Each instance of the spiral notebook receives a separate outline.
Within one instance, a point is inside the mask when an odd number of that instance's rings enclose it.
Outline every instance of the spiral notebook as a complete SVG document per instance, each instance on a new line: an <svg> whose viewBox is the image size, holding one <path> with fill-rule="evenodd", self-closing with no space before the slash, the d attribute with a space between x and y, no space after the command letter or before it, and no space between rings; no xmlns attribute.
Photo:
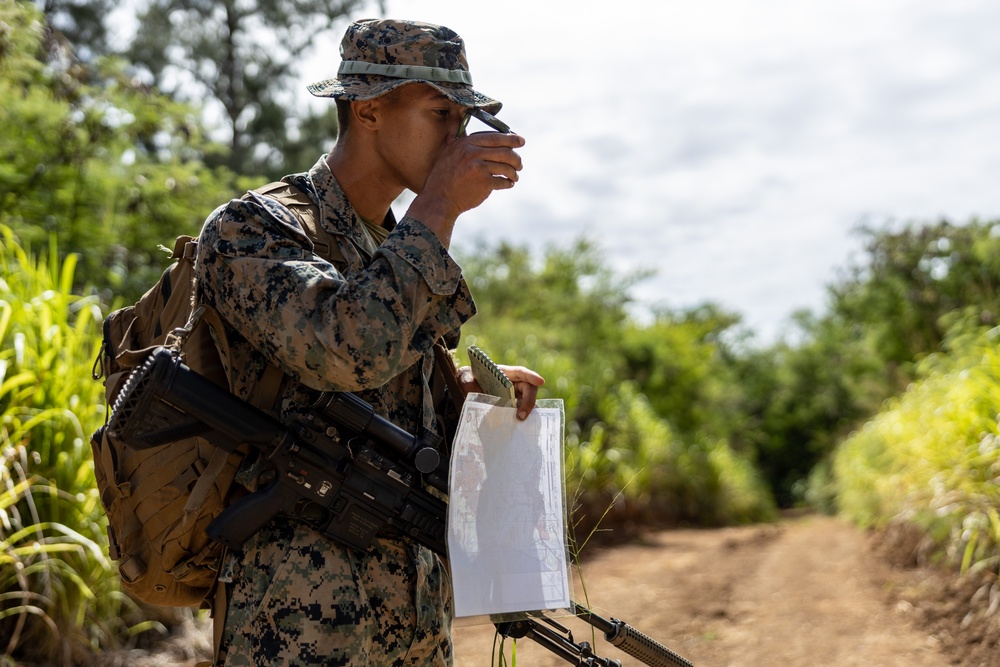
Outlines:
<svg viewBox="0 0 1000 667"><path fill-rule="evenodd" d="M472 372L484 393L504 399L509 399L511 403L516 405L516 398L514 385L499 367L479 348L471 345L468 350Z"/></svg>

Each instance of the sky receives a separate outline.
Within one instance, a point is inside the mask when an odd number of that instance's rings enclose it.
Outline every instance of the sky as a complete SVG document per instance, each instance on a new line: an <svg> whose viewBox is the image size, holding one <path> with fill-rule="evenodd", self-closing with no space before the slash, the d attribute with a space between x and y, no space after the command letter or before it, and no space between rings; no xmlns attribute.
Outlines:
<svg viewBox="0 0 1000 667"><path fill-rule="evenodd" d="M623 276L639 268L656 272L631 290L641 308L690 308L709 301L737 314L765 342L785 333L794 310L824 311L826 290L860 249L859 225L882 227L908 221L992 219L1000 216L1000 3L995 0L700 0L528 1L386 0L386 16L443 23L465 39L475 88L505 103L499 117L526 138L520 182L461 217L453 242L469 248L478 240L525 245L538 252L585 236L597 242L614 271ZM337 69L340 31L324 37L303 67L303 83L328 77Z"/></svg>

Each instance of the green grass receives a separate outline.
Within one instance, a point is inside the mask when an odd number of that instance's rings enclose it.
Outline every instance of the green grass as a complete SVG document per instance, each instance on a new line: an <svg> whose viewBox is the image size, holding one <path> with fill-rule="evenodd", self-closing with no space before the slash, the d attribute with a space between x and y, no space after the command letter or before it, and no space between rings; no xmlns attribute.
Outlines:
<svg viewBox="0 0 1000 667"><path fill-rule="evenodd" d="M22 248L7 228L0 227L0 474L0 648L10 659L54 665L81 664L89 652L119 647L148 625L136 624L135 607L119 590L116 569L106 556L105 524L94 480L88 434L104 421L103 388L89 374L97 347L102 315L96 298L74 295L71 288L75 262L73 255L60 262L53 249L50 256L39 258Z"/></svg>

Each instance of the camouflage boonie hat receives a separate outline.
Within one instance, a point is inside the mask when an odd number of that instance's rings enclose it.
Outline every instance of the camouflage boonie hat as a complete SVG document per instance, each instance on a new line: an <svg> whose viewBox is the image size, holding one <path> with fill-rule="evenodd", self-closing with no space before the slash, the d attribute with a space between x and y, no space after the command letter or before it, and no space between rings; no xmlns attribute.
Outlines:
<svg viewBox="0 0 1000 667"><path fill-rule="evenodd" d="M501 103L474 90L462 38L449 28L426 23L383 19L366 19L357 21L348 27L340 46L342 61L336 77L311 84L307 88L314 96L353 100L366 100L381 96L402 85L417 82L431 85L460 106L482 108L493 114L500 110Z"/></svg>

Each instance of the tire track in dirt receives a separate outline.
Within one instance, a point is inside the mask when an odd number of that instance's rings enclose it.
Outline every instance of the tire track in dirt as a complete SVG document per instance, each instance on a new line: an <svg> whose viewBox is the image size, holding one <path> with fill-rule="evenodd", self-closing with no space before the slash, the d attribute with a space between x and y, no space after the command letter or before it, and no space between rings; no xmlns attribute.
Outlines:
<svg viewBox="0 0 1000 667"><path fill-rule="evenodd" d="M588 604L602 615L620 618L694 662L697 667L746 667L776 664L785 667L845 667L859 665L879 667L941 667L952 663L929 635L910 624L906 617L892 606L884 592L885 566L872 554L861 531L837 519L809 515L772 525L703 530L680 530L655 533L634 544L595 551L584 559L583 574ZM455 628L456 667L490 666L493 625L459 626ZM527 639L517 643L518 665L545 667L568 664ZM617 650L598 636L594 643L597 654L621 660L624 665L642 664ZM577 638L590 638L589 626L573 618L567 621ZM584 587L576 583L576 598L583 601Z"/></svg>

